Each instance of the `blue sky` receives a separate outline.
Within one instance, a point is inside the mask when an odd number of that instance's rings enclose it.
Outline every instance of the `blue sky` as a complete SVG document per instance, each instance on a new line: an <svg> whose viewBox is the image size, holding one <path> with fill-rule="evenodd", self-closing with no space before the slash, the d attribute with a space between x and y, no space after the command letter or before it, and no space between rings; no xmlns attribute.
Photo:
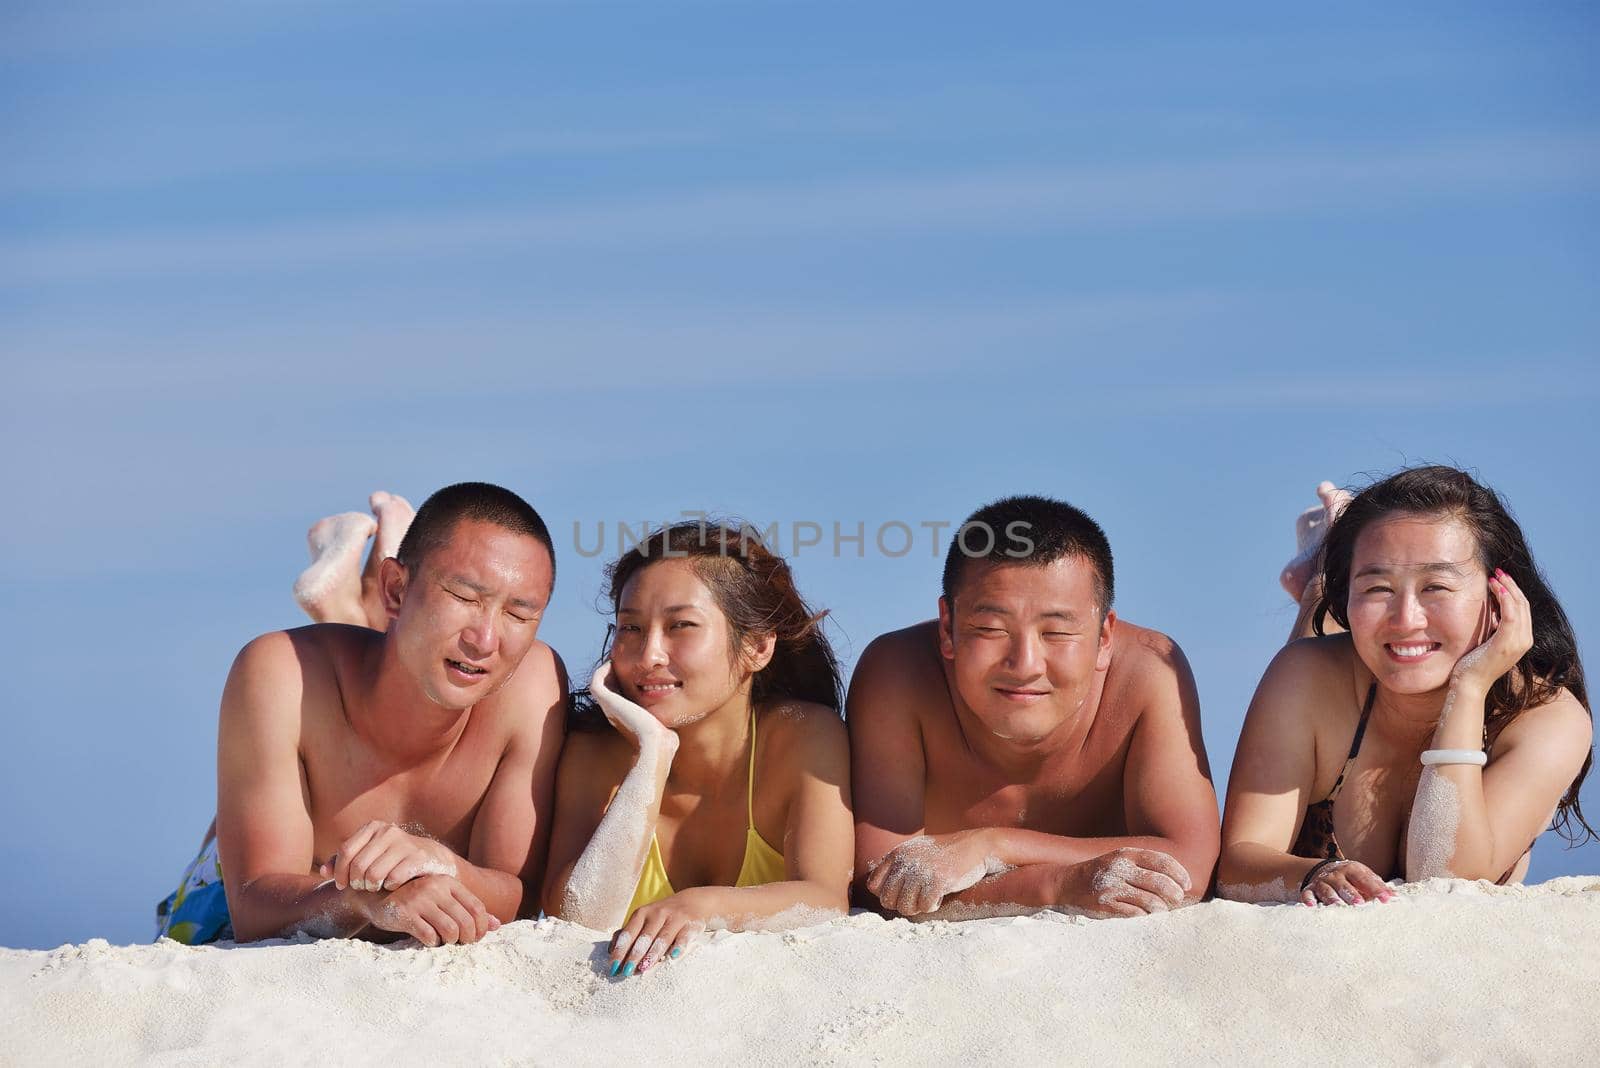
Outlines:
<svg viewBox="0 0 1600 1068"><path fill-rule="evenodd" d="M634 523L700 509L828 532L793 560L805 593L832 611L847 664L875 634L932 614L940 565L927 532L899 559L871 548L880 523L955 521L986 499L1017 491L1063 495L1101 519L1116 549L1121 614L1174 635L1195 665L1219 790L1251 690L1293 617L1274 577L1292 547L1291 520L1323 476L1349 484L1421 459L1461 463L1507 493L1593 664L1600 653L1593 496L1579 480L1600 453L1597 262L1600 239L1600 21L1588 5L1139 6L728 3L20 4L0 12L0 490L13 505L0 531L0 636L19 669L6 691L0 801L9 816L0 945L149 938L151 904L171 889L213 811L215 706L231 655L253 634L298 622L290 592L308 523L385 487L418 499L449 480L489 478L528 495L557 531L561 577L543 634L577 670L598 652L600 562L571 551L573 523ZM1600 869L1600 844L1567 853L1549 836L1535 851L1533 878ZM869 530L867 557L831 554L832 523Z"/></svg>

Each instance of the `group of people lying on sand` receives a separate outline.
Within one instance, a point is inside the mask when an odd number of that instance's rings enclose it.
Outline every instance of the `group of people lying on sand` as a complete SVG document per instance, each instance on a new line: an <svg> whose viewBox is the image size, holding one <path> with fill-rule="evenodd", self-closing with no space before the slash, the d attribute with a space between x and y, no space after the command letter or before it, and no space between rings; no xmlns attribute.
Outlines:
<svg viewBox="0 0 1600 1068"><path fill-rule="evenodd" d="M744 930L813 924L857 905L912 918L957 919L1052 909L1105 918L1164 912L1206 897L1332 905L1389 901L1392 880L1522 878L1534 839L1551 824L1571 837L1590 832L1577 801L1590 762L1591 716L1574 634L1501 499L1461 470L1408 468L1352 495L1323 483L1321 504L1299 518L1300 551L1281 579L1302 606L1291 641L1269 664L1243 725L1220 828L1193 676L1176 643L1115 616L1112 553L1100 526L1074 506L1044 497L1011 497L978 509L951 540L935 618L876 638L862 653L847 692L818 613L799 594L788 566L747 526L698 522L658 528L607 568L614 632L587 689L571 695L561 659L536 636L557 572L552 538L537 512L511 491L476 482L442 488L414 513L401 497L374 494L373 517L349 512L312 528L313 563L295 588L314 625L260 636L238 654L221 699L217 822L178 891L159 908L163 934L188 943L314 935L470 944L506 922L543 913L611 932L610 974L628 976L677 957L708 929ZM981 525L1006 537L961 537Z"/></svg>

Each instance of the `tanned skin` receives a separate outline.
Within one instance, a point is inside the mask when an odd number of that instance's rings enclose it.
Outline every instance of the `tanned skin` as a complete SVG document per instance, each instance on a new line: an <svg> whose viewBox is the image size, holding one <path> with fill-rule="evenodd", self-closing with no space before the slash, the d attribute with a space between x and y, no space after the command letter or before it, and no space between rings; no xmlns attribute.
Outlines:
<svg viewBox="0 0 1600 1068"><path fill-rule="evenodd" d="M220 714L218 846L235 934L240 942L305 932L382 940L411 935L428 945L475 941L500 924L536 912L548 840L554 775L562 739L566 681L560 659L535 636L552 587L553 561L543 543L494 524L465 519L411 571L392 558L380 565L379 586L390 624L387 633L342 624L319 624L261 636L241 650L227 681Z"/></svg>
<svg viewBox="0 0 1600 1068"><path fill-rule="evenodd" d="M854 673L848 704L857 836L857 889L866 902L903 915L949 918L1059 907L1098 916L1140 915L1200 900L1209 886L1219 849L1217 806L1203 743L1195 682L1180 649L1166 636L1119 620L1096 604L1093 567L1085 558L1070 556L1047 565L973 561L967 565L953 604L940 599L940 618L881 636L866 649Z"/></svg>

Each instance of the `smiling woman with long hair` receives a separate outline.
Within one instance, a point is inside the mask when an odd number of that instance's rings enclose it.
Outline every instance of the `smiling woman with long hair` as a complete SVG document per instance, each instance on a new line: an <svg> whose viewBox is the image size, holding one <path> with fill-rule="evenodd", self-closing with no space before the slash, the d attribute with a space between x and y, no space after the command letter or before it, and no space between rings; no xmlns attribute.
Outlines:
<svg viewBox="0 0 1600 1068"><path fill-rule="evenodd" d="M840 672L820 623L799 595L788 566L745 527L685 523L657 530L613 564L607 574L616 635L586 694L579 697L558 774L556 816L545 894L545 911L596 929L613 930L610 974L630 975L677 956L709 925L738 930L846 912L853 853L847 738L840 716Z"/></svg>
<svg viewBox="0 0 1600 1068"><path fill-rule="evenodd" d="M1268 668L1248 712L1230 779L1218 876L1219 894L1241 900L1299 900L1309 905L1389 900L1388 880L1448 876L1504 882L1523 878L1534 839L1550 824L1573 841L1593 834L1579 807L1579 787L1591 764L1591 718L1583 671L1570 624L1530 553L1521 530L1498 495L1454 467L1431 466L1404 470L1357 493L1327 527L1319 576L1305 599L1315 636L1288 644ZM1336 495L1324 492L1332 514Z"/></svg>

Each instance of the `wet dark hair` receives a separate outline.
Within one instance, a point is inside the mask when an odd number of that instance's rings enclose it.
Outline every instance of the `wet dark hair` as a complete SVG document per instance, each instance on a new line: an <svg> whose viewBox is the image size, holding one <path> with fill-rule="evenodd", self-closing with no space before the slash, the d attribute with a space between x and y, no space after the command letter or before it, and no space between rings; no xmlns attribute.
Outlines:
<svg viewBox="0 0 1600 1068"><path fill-rule="evenodd" d="M397 560L413 573L429 554L447 543L457 524L464 520L476 520L494 524L517 534L529 536L540 542L550 554L553 586L555 567L555 552L549 531L539 514L517 494L496 485L480 482L464 482L445 487L430 495L417 511L396 553Z"/></svg>
<svg viewBox="0 0 1600 1068"><path fill-rule="evenodd" d="M1085 557L1094 570L1095 597L1102 620L1113 604L1114 574L1111 547L1101 527L1083 511L1063 501L1041 496L1023 495L999 499L976 510L964 521L950 541L943 569L942 596L952 608L968 561L979 559L1042 566L1072 555Z"/></svg>
<svg viewBox="0 0 1600 1068"><path fill-rule="evenodd" d="M1583 668L1571 624L1532 557L1522 531L1501 496L1457 468L1436 465L1406 468L1359 491L1329 529L1320 554L1324 589L1312 615L1313 630L1324 635L1327 617L1347 630L1353 554L1357 538L1372 522L1394 513L1459 518L1474 535L1480 563L1490 573L1497 567L1507 572L1529 600L1534 640L1528 652L1489 689L1485 726L1486 741L1491 742L1522 713L1553 700L1564 687L1591 714ZM1558 807L1552 826L1573 845L1600 836L1584 819L1578 793L1593 761L1592 750Z"/></svg>
<svg viewBox="0 0 1600 1068"><path fill-rule="evenodd" d="M685 522L657 529L606 568L607 594L613 616L618 609L624 588L633 577L651 565L669 559L685 559L709 589L729 624L730 653L736 658L742 655L747 641L772 632L777 637L770 663L753 675L750 698L753 704L784 698L814 702L839 712L843 706L843 686L837 658L821 626L828 612L814 612L799 594L787 562L769 550L754 527L737 523ZM609 729L607 722L586 691L574 695L569 723L576 729ZM610 657L609 637L600 662Z"/></svg>

